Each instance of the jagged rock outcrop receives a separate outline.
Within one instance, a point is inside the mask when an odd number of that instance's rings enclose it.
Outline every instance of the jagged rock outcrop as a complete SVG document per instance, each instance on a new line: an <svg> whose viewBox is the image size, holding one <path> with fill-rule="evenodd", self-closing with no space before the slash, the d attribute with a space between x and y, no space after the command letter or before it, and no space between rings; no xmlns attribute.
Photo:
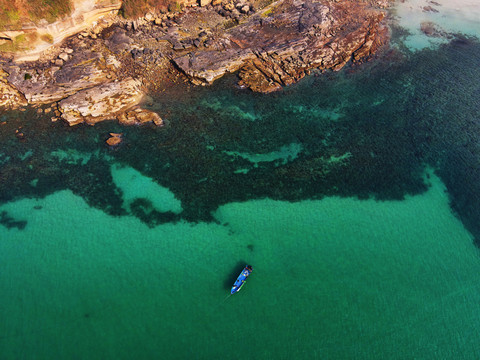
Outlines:
<svg viewBox="0 0 480 360"><path fill-rule="evenodd" d="M145 91L160 91L173 82L188 79L196 84L209 84L229 72L239 71L240 85L259 92L272 92L297 81L314 69L340 69L350 61L359 62L370 57L388 38L388 30L382 23L385 13L382 9L390 0L279 0L262 9L256 8L260 1L250 0L214 0L205 7L190 8L179 13L157 14L148 13L144 18L133 21L117 18L115 25L104 29L100 28L68 38L37 62L20 62L0 57L0 106L14 103L21 105L26 103L35 105L56 103L55 119L61 117L71 125L82 123L94 124L99 121L116 118L121 124L130 125L151 122L161 126L164 122L158 114L137 107ZM82 0L84 14L92 12L92 4L103 4L103 9L119 4L120 0Z"/></svg>
<svg viewBox="0 0 480 360"><path fill-rule="evenodd" d="M30 104L48 104L62 99L76 93L81 90L89 88L111 81L116 77L114 67L109 66L108 58L103 57L102 54L93 51L87 50L78 52L75 57L65 63L61 66L57 66L55 63L45 67L39 68L13 65L5 67L9 73L8 80L11 84L23 94Z"/></svg>
<svg viewBox="0 0 480 360"><path fill-rule="evenodd" d="M27 100L25 98L22 93L21 93L7 81L8 73L1 69L0 70L0 106L11 108L17 108L15 107L23 106L27 104Z"/></svg>
<svg viewBox="0 0 480 360"><path fill-rule="evenodd" d="M190 77L194 83L211 83L228 72L240 71L240 85L246 86L255 91L266 92L274 91L299 80L312 68L339 70L350 60L359 61L373 53L386 39L388 32L381 24L384 13L370 7L371 3L362 1L344 1L338 2L313 0L281 0L274 3L242 24L231 29L220 36L212 39L212 45L207 49L197 49L174 59L176 65Z"/></svg>
<svg viewBox="0 0 480 360"><path fill-rule="evenodd" d="M65 120L71 126L84 122L90 125L92 125L100 121L116 119L124 125L136 125L151 122L158 126L163 125L163 121L159 115L149 110L136 107L144 95L139 81L131 78L124 79L126 80L112 82L80 91L62 100L58 104L58 108L61 118Z"/></svg>

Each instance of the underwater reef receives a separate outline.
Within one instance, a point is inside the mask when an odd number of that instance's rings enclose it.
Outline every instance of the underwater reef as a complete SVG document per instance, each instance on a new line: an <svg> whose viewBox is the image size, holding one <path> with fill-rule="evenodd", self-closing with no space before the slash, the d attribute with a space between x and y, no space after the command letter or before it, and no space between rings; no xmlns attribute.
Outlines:
<svg viewBox="0 0 480 360"><path fill-rule="evenodd" d="M480 75L477 67L480 56L480 43L476 38L458 37L437 49L427 49L406 55L394 49L374 62L350 66L344 71L310 75L299 83L272 94L256 94L234 86L236 76L228 76L207 88L178 84L151 100L150 110L168 109L164 126L123 127L115 122L102 122L93 127L82 125L71 128L60 122L50 122L45 115L31 108L26 111L11 111L1 116L0 140L4 145L0 152L0 201L5 202L26 197L42 197L62 189L69 189L86 200L89 205L116 216L135 216L150 226L172 221L213 221L212 213L222 204L261 198L295 201L333 196L402 200L405 196L423 193L428 187L427 169L433 169L447 185L452 208L480 244L480 147ZM112 163L134 169L171 191L180 202L183 210L179 213L160 211L145 199L139 199L125 208L122 189L116 184L111 171ZM112 149L104 143L110 132L122 133L122 143Z"/></svg>

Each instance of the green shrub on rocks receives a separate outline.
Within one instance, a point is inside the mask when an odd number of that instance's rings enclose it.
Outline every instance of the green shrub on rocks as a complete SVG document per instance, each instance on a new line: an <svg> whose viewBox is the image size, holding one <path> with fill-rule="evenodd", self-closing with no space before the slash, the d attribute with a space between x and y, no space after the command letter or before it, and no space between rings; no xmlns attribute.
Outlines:
<svg viewBox="0 0 480 360"><path fill-rule="evenodd" d="M42 36L40 37L42 41L52 44L54 41L53 36L50 34L42 34L44 35L40 35Z"/></svg>
<svg viewBox="0 0 480 360"><path fill-rule="evenodd" d="M25 48L26 42L26 38L25 34L21 34L12 39L12 40L0 45L0 52L14 52L22 49Z"/></svg>
<svg viewBox="0 0 480 360"><path fill-rule="evenodd" d="M143 16L148 12L152 10L164 13L168 11L172 12L176 12L181 11L182 7L182 1L166 0L123 0L122 6L120 10L121 15L126 18L135 18Z"/></svg>
<svg viewBox="0 0 480 360"><path fill-rule="evenodd" d="M24 22L37 22L40 20L44 19L51 23L62 17L70 14L73 9L72 0L32 0L20 2L7 0L0 0L0 30L5 29L11 29L20 28Z"/></svg>

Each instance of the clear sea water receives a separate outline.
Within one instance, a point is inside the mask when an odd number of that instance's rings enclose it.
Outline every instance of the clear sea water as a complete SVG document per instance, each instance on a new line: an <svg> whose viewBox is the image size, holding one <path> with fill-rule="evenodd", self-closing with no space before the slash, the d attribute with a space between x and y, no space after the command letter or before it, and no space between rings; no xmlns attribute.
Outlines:
<svg viewBox="0 0 480 360"><path fill-rule="evenodd" d="M351 66L338 73L316 74L276 94L260 95L236 88L234 75L206 88L175 86L145 104L166 119L166 126L122 127L114 122L70 128L30 108L25 112L6 112L0 115L0 336L0 359L478 359L480 355L480 181L480 42L470 14L480 12L480 5L470 3L470 11L456 11L440 0L437 13L424 13L416 7L432 3L408 0L398 5L392 26L392 48L367 64ZM409 13L440 18L439 26L452 34L440 41L422 36ZM251 264L255 270L240 292L229 298L229 289L244 264ZM109 132L123 132L123 143L113 150L104 144ZM26 134L18 140L16 129Z"/></svg>

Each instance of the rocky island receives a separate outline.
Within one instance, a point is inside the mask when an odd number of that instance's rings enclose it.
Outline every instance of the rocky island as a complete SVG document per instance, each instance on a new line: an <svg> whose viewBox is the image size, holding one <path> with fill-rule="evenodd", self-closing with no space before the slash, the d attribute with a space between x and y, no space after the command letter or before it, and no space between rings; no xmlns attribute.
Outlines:
<svg viewBox="0 0 480 360"><path fill-rule="evenodd" d="M274 2L261 0L201 0L197 3L190 0L145 8L141 17L126 18L124 9L132 3L113 0L79 0L70 2L71 13L52 23L43 19L36 24L0 25L0 107L10 108L28 105L39 106L39 111L52 112L52 120L62 119L72 126L81 123L94 124L99 121L117 118L122 124L138 124L151 121L160 126L163 120L158 114L142 108L140 104L146 94L161 90L176 81L187 81L197 85L208 85L228 73L238 72L239 85L257 92L273 92L297 81L313 70L339 70L350 61L361 62L366 60L388 41L388 30L383 21L389 0L279 0ZM31 40L16 48L14 44L26 39Z"/></svg>

